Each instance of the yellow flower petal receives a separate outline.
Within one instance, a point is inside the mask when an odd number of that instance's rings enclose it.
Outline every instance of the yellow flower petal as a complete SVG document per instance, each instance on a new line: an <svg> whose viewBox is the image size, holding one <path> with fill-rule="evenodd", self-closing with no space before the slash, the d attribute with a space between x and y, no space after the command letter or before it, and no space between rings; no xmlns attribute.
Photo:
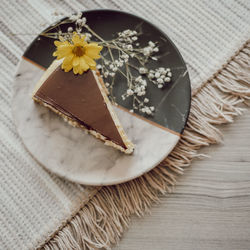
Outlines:
<svg viewBox="0 0 250 250"><path fill-rule="evenodd" d="M54 45L56 46L60 46L61 44L61 42L59 41L54 41Z"/></svg>
<svg viewBox="0 0 250 250"><path fill-rule="evenodd" d="M84 70L82 71L87 71L89 69L89 65L88 65L83 57L81 57L80 60L80 67Z"/></svg>
<svg viewBox="0 0 250 250"><path fill-rule="evenodd" d="M72 52L73 46L74 45L62 45L58 47L57 50L59 52L68 52L66 53Z"/></svg>
<svg viewBox="0 0 250 250"><path fill-rule="evenodd" d="M63 45L65 46L60 46L58 47L56 52L53 53L53 56L57 56L57 59L59 59L63 58L72 53L72 45Z"/></svg>
<svg viewBox="0 0 250 250"><path fill-rule="evenodd" d="M90 57L94 59L96 59L100 58L100 55L99 54L103 47L98 45L99 44L93 43L91 43L85 46L85 54Z"/></svg>
<svg viewBox="0 0 250 250"><path fill-rule="evenodd" d="M76 56L73 58L73 67L74 67L80 64L80 57Z"/></svg>
<svg viewBox="0 0 250 250"><path fill-rule="evenodd" d="M65 63L72 63L72 59L74 58L74 54L72 53L68 55L67 55L64 60Z"/></svg>
<svg viewBox="0 0 250 250"><path fill-rule="evenodd" d="M96 65L96 63L93 59L86 55L84 55L83 58L84 58L86 63L90 66L91 66L95 67Z"/></svg>
<svg viewBox="0 0 250 250"><path fill-rule="evenodd" d="M74 45L79 46L86 46L87 44L87 42L85 40L85 36L79 37L81 36L75 33L74 34L72 38L72 43L73 41Z"/></svg>
<svg viewBox="0 0 250 250"><path fill-rule="evenodd" d="M74 55L72 54L68 55L70 56L65 57L64 61L63 59L62 67L66 72L70 71L72 68L73 67L72 62Z"/></svg>
<svg viewBox="0 0 250 250"><path fill-rule="evenodd" d="M61 68L62 67L63 70L64 68L65 72L69 72L73 67L73 65L71 64L66 64L68 65L62 64Z"/></svg>
<svg viewBox="0 0 250 250"><path fill-rule="evenodd" d="M82 72L84 72L82 68L80 67L78 72L80 75L84 73Z"/></svg>
<svg viewBox="0 0 250 250"><path fill-rule="evenodd" d="M73 70L74 74L78 74L80 71L80 65L73 67Z"/></svg>
<svg viewBox="0 0 250 250"><path fill-rule="evenodd" d="M72 41L74 44L75 45L81 42L80 36L79 35L75 33L72 38Z"/></svg>
<svg viewBox="0 0 250 250"><path fill-rule="evenodd" d="M54 41L55 46L59 47L60 46L69 45L71 44L67 41L62 41L64 42L58 41Z"/></svg>

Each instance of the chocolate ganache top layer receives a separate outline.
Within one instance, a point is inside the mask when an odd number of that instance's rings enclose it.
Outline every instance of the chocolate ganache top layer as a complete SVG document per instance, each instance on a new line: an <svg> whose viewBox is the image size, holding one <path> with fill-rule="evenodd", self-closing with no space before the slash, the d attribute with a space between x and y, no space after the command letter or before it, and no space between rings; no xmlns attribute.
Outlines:
<svg viewBox="0 0 250 250"><path fill-rule="evenodd" d="M80 124L85 126L88 129L94 130L104 136L108 139L121 146L126 149L126 147L117 129L108 109L92 71L89 70L81 75L72 73L74 71L64 72L59 66L47 79L37 91L34 96L41 101L48 104L65 115L76 121Z"/></svg>

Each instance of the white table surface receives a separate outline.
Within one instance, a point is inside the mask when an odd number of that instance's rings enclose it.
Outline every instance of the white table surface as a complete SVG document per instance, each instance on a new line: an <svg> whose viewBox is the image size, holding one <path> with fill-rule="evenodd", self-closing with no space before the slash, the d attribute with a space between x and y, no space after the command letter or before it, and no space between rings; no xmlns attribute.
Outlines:
<svg viewBox="0 0 250 250"><path fill-rule="evenodd" d="M151 215L147 215L143 218L133 218L129 229L124 235L118 246L113 249L118 250L192 250L196 249L209 250L214 249L236 250L250 249L250 109L248 109L244 115L237 118L235 122L231 124L222 126L222 131L224 135L224 145L215 145L202 149L201 152L209 154L210 158L199 160L195 160L190 168L186 170L185 175L180 178L175 190L173 194L162 197L161 203L153 207Z"/></svg>

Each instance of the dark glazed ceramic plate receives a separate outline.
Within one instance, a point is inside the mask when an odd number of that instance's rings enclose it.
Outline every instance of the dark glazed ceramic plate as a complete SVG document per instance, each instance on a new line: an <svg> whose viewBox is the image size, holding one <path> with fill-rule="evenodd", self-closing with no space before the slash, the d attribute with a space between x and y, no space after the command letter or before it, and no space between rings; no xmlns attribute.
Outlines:
<svg viewBox="0 0 250 250"><path fill-rule="evenodd" d="M46 108L34 103L30 95L33 91L36 84L46 69L54 59L52 55L55 48L53 39L40 36L35 39L26 51L20 63L13 86L13 98L12 107L13 115L17 129L27 149L45 168L58 175L67 179L81 184L92 185L113 185L131 180L149 171L160 163L172 150L179 140L187 120L190 108L191 93L190 82L186 66L177 48L167 36L155 26L139 17L124 12L109 10L93 10L84 12L88 25L106 40L112 39L116 33L128 29L134 29L139 26L143 34L139 40L142 46L146 46L148 41L159 42L159 52L157 56L161 56L159 60L150 62L148 68L154 69L160 67L171 68L173 77L171 82L162 89L158 89L155 85L148 83L147 96L150 100L150 105L156 106L155 116L144 116L127 112L133 107L130 98L124 101L120 98L126 89L126 79L119 75L115 78L116 82L113 93L119 106L114 108L121 123L128 136L136 146L133 154L128 156L113 148L108 147L92 136L86 134L80 129L75 128L62 121L63 120ZM63 24L60 28L65 32L69 25Z"/></svg>
<svg viewBox="0 0 250 250"><path fill-rule="evenodd" d="M153 117L149 116L144 117L180 134L181 134L185 126L188 116L190 108L191 94L190 82L189 77L185 63L180 53L177 48L167 35L160 30L156 26L141 18L131 14L119 11L109 10L92 10L84 12L88 25L94 29L94 31L106 40L112 39L116 33L127 29L133 29L137 26L141 27L143 34L140 38L139 41L142 46L146 46L148 41L155 41L159 42L159 51L158 55L164 55L157 61L152 61L148 64L149 68L167 67L171 69L173 75L171 83L162 89L159 89L152 84L148 84L147 92L147 96L150 100L150 105L156 106L156 112ZM29 59L46 68L47 68L55 58L51 56L55 48L52 39L40 36L32 42L32 43L26 51L24 56ZM120 96L125 92L126 86L126 79L120 75L115 79L120 84L116 84L113 93L116 98L116 102L120 105L128 109L132 109L132 104L128 97L124 102ZM65 24L60 27L65 32L70 25Z"/></svg>

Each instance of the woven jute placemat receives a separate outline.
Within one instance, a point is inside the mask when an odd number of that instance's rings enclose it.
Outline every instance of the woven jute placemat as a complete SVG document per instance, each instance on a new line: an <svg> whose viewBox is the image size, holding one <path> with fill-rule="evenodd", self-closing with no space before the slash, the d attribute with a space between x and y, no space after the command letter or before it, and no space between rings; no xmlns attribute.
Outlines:
<svg viewBox="0 0 250 250"><path fill-rule="evenodd" d="M173 187L176 183L179 175L183 174L185 168L188 167L193 159L201 156L198 151L202 147L221 142L222 135L217 127L219 125L232 122L235 116L241 115L244 109L240 104L245 103L250 99L250 41L248 40L210 79L202 84L200 88L193 92L191 110L187 126L179 142L172 152L158 167L138 178L129 182L123 184L106 187L98 188L91 198L70 218L61 225L56 232L51 235L40 247L46 249L83 249L108 248L117 242L126 228L128 228L130 217L134 214L141 216L148 212L153 202L159 201L159 195L167 193L171 193Z"/></svg>

